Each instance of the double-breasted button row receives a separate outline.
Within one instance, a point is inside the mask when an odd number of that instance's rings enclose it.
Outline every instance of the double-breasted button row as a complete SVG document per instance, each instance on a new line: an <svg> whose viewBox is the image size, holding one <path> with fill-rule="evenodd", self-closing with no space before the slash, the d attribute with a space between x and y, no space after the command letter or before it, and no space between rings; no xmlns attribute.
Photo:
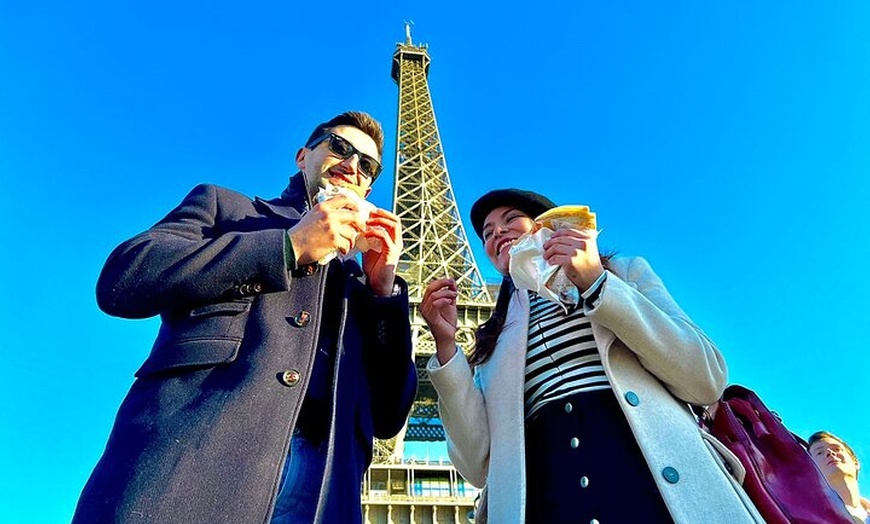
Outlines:
<svg viewBox="0 0 870 524"><path fill-rule="evenodd" d="M574 437L569 440L569 446L573 449L579 448L579 438ZM570 414L573 410L573 406L571 402L566 402L563 407L566 414Z"/></svg>
<svg viewBox="0 0 870 524"><path fill-rule="evenodd" d="M573 449L579 448L580 442L579 437L572 437L569 442L569 446ZM582 476L580 479L580 488L587 488L589 484L589 478L586 476ZM573 412L573 404L570 402L566 402L563 407L565 413L570 414Z"/></svg>

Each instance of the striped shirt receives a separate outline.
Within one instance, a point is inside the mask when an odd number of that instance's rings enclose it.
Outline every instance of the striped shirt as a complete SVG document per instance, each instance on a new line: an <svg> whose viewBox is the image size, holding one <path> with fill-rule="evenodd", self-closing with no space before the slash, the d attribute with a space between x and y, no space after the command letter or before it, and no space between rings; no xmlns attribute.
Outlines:
<svg viewBox="0 0 870 524"><path fill-rule="evenodd" d="M566 312L560 305L545 299L533 292L529 292L530 302L529 329L525 373L525 402L526 418L530 418L535 411L548 402L580 392L600 390L610 388L592 332L591 324L580 306Z"/></svg>

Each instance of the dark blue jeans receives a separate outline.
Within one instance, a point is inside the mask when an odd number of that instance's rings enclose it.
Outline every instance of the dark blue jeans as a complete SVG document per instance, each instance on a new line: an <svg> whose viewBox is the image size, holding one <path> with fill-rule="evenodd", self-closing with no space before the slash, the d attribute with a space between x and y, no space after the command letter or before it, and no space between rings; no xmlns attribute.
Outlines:
<svg viewBox="0 0 870 524"><path fill-rule="evenodd" d="M314 520L323 476L328 443L328 439L324 439L318 442L310 440L297 430L291 439L290 450L283 470L281 483L272 518L270 524L311 524Z"/></svg>

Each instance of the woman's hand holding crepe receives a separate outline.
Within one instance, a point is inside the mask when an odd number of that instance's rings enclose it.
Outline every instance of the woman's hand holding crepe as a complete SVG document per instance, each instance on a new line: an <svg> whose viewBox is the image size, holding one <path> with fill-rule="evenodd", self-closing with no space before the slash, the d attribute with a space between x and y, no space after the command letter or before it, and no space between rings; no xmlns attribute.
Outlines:
<svg viewBox="0 0 870 524"><path fill-rule="evenodd" d="M597 235L594 230L561 229L554 231L550 239L543 244L544 250L543 257L550 264L560 266L570 281L582 292L589 288L601 274L604 270L599 255L597 243Z"/></svg>
<svg viewBox="0 0 870 524"><path fill-rule="evenodd" d="M546 299L560 304L563 308L580 303L582 293L602 274L603 268L599 257L597 243L597 217L587 206L570 205L553 208L535 218L537 228L518 239L511 248L510 273L517 288L533 290Z"/></svg>

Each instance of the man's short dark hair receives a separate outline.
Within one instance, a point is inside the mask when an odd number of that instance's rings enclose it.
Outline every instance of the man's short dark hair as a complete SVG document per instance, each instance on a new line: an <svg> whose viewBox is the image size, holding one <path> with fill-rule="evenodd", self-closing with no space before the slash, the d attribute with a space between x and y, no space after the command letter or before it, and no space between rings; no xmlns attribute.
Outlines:
<svg viewBox="0 0 870 524"><path fill-rule="evenodd" d="M317 139L331 131L335 127L344 125L358 128L372 138L376 144L379 157L383 158L383 150L384 136L381 124L370 115L364 112L354 111L347 111L333 118L326 122L319 124L314 130L305 143L306 147Z"/></svg>

